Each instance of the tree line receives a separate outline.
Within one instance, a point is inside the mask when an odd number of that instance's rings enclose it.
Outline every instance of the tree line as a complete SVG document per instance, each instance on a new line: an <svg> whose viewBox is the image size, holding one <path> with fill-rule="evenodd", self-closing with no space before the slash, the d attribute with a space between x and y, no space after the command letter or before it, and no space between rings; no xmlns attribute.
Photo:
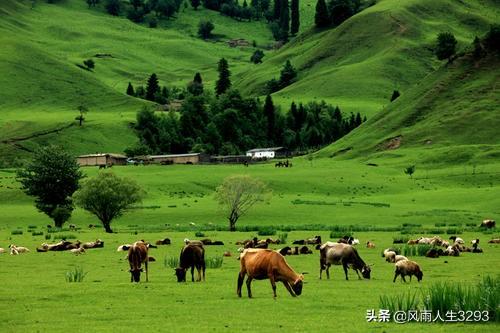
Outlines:
<svg viewBox="0 0 500 333"><path fill-rule="evenodd" d="M244 153L248 149L269 146L285 146L293 150L306 150L312 148L317 148L337 140L358 126L364 121L359 113L348 116L343 115L340 109L324 102L291 103L289 111L285 113L274 103L270 94L267 95L263 104L259 99L242 97L239 91L231 88L229 65L225 59L220 59L218 67L219 77L216 83L215 95L205 90L200 73L196 73L192 81L187 84L186 95L179 112L174 111L158 113L147 107L138 112L135 127L140 144L126 150L127 155L132 156L152 153L154 154L200 152L211 154L231 155ZM146 91L150 91L149 85ZM154 96L151 90L150 95Z"/></svg>
<svg viewBox="0 0 500 333"><path fill-rule="evenodd" d="M374 4L377 1L371 0L372 1L352 0L329 0L328 2L324 0L318 0L315 9L315 24L317 28L335 27L341 24L346 20L362 10Z"/></svg>

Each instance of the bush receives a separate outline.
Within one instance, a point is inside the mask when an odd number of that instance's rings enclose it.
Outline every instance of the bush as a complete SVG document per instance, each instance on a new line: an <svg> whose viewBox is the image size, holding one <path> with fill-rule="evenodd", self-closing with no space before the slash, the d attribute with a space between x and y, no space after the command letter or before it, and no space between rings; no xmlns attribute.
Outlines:
<svg viewBox="0 0 500 333"><path fill-rule="evenodd" d="M94 69L95 65L94 61L91 59L86 59L88 60L84 60L83 63L87 68L88 69Z"/></svg>
<svg viewBox="0 0 500 333"><path fill-rule="evenodd" d="M30 225L29 224L28 229L35 229L38 227L35 225Z"/></svg>
<svg viewBox="0 0 500 333"><path fill-rule="evenodd" d="M264 56L264 52L261 50L255 50L250 59L251 62L255 64L257 64L262 63L262 59Z"/></svg>
<svg viewBox="0 0 500 333"><path fill-rule="evenodd" d="M196 232L195 233L195 237L205 237L205 234L203 232L199 231L198 231Z"/></svg>
<svg viewBox="0 0 500 333"><path fill-rule="evenodd" d="M66 282L83 282L84 278L88 273L89 272L84 272L83 268L81 267L75 267L74 270L66 272L65 276Z"/></svg>
<svg viewBox="0 0 500 333"><path fill-rule="evenodd" d="M201 38L206 39L210 38L211 36L212 31L215 27L213 23L209 21L205 20L201 20L198 25L198 34Z"/></svg>
<svg viewBox="0 0 500 333"><path fill-rule="evenodd" d="M155 17L151 17L148 22L150 28L157 28L158 24L158 22L156 18Z"/></svg>
<svg viewBox="0 0 500 333"><path fill-rule="evenodd" d="M63 240L73 239L77 239L77 236L74 234L59 234L58 237L59 238Z"/></svg>
<svg viewBox="0 0 500 333"><path fill-rule="evenodd" d="M40 232L33 231L32 234L32 236L40 236L44 235L44 233L40 231Z"/></svg>
<svg viewBox="0 0 500 333"><path fill-rule="evenodd" d="M22 235L23 233L23 231L21 230L12 230L11 233L11 235Z"/></svg>
<svg viewBox="0 0 500 333"><path fill-rule="evenodd" d="M288 233L284 232L286 233L279 233L278 236L279 241L280 239L280 244L285 244L287 243Z"/></svg>
<svg viewBox="0 0 500 333"><path fill-rule="evenodd" d="M205 259L205 263L207 268L218 268L222 267L223 261L223 257L221 256L217 256L213 257L209 257Z"/></svg>
<svg viewBox="0 0 500 333"><path fill-rule="evenodd" d="M268 226L258 227L258 232L257 232L259 236L268 236L275 235L276 233L276 229L273 227Z"/></svg>
<svg viewBox="0 0 500 333"><path fill-rule="evenodd" d="M45 240L50 240L51 239L51 235L48 233L46 234L45 235Z"/></svg>
<svg viewBox="0 0 500 333"><path fill-rule="evenodd" d="M165 257L164 262L164 267L169 268L175 268L179 267L179 258L177 257Z"/></svg>
<svg viewBox="0 0 500 333"><path fill-rule="evenodd" d="M462 229L454 228L448 228L446 231L447 234L449 235L458 234L462 234L463 232L463 230Z"/></svg>

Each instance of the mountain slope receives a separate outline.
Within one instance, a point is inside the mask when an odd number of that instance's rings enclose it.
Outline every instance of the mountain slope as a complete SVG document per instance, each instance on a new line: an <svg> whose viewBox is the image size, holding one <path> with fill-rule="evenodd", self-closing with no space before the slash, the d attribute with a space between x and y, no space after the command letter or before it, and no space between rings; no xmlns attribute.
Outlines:
<svg viewBox="0 0 500 333"><path fill-rule="evenodd" d="M448 163L459 164L486 164L490 159L497 160L500 155L500 139L497 134L500 123L500 55L491 53L479 60L475 60L472 54L468 53L449 64L444 65L438 70L428 76L367 122L347 136L319 152L319 155L337 158L361 158L367 161L376 161L389 162L392 157L396 163L412 163L444 165Z"/></svg>
<svg viewBox="0 0 500 333"><path fill-rule="evenodd" d="M279 69L286 60L291 60L292 64L299 69L298 82L273 95L275 99L287 105L294 99L301 99L305 101L313 99L323 99L339 105L341 109L350 112L360 112L370 117L387 104L394 88L404 91L438 67L440 63L435 59L432 50L437 33L448 30L455 34L461 47L470 43L476 35L483 35L500 14L499 7L493 1L415 0L402 1L396 0L382 0L349 19L337 28L318 32L313 29L289 43L273 57L259 66L246 72L240 84L250 93L259 93L267 80L279 76Z"/></svg>

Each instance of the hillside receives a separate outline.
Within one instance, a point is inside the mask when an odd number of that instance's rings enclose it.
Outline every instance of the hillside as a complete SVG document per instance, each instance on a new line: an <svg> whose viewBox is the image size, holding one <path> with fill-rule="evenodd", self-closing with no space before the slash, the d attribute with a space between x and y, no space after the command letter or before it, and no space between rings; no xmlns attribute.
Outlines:
<svg viewBox="0 0 500 333"><path fill-rule="evenodd" d="M460 48L470 43L474 36L483 34L500 11L493 1L410 1L382 0L333 29L318 31L312 28L315 0L301 1L301 34L280 50L268 50L273 41L270 31L263 21L239 22L206 9L183 8L175 19L160 22L160 28L154 29L106 14L102 8L88 9L83 0L65 0L53 5L38 0L33 9L29 0L0 1L0 148L0 164L13 165L38 146L50 143L62 144L77 154L98 151L121 152L137 140L130 127L138 110L147 102L127 96L124 92L129 80L135 86L143 84L152 72L157 72L162 85L184 87L196 71L201 72L206 88L211 90L215 84L217 60L224 56L229 61L234 86L248 95L258 96L265 81L278 75L282 65L288 58L299 70L298 81L273 96L277 103L287 107L292 99L305 102L315 99L324 99L339 106L345 112L361 112L370 118L385 106L393 89L397 88L404 93L440 65L432 54L431 48L437 32L451 30L458 38ZM230 48L226 40L243 38L265 48L264 64L254 65L248 61L254 47ZM214 39L205 42L196 36L196 26L201 18L211 19L216 26ZM74 119L79 105L86 105L89 109L84 126L79 128ZM87 71L75 66L90 58L97 64L93 71Z"/></svg>
<svg viewBox="0 0 500 333"><path fill-rule="evenodd" d="M500 115L498 107L500 103L500 73L498 69L500 65L500 56L491 53L480 60L475 60L470 52L450 63L446 64L417 84L378 114L349 135L321 151L320 156L340 158L361 158L373 162L397 157L398 162L441 165L449 163L467 165L479 165L497 160L500 155L500 141L497 134L500 123Z"/></svg>
<svg viewBox="0 0 500 333"><path fill-rule="evenodd" d="M299 77L297 82L274 95L276 99L287 105L294 99L300 98L304 100L323 99L340 106L344 111L361 113L372 116L387 104L394 89L405 90L439 67L440 63L435 59L432 50L437 34L444 31L452 31L459 42L459 48L469 45L475 36L484 34L500 13L500 8L494 1L412 0L408 1L382 0L346 21L337 28L318 31L311 29L288 44L268 61L254 69L249 69L240 83L250 93L259 93L264 82L279 75L279 69L288 58L299 70Z"/></svg>

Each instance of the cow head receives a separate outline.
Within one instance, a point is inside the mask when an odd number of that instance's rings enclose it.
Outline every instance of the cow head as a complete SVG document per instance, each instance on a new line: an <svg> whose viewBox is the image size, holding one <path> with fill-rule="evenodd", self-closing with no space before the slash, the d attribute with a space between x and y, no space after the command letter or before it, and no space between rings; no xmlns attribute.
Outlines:
<svg viewBox="0 0 500 333"><path fill-rule="evenodd" d="M366 265L361 269L362 276L366 279L370 279L371 270L370 266Z"/></svg>
<svg viewBox="0 0 500 333"><path fill-rule="evenodd" d="M186 269L179 267L175 269L175 273L177 277L177 281L180 282L186 282Z"/></svg>
<svg viewBox="0 0 500 333"><path fill-rule="evenodd" d="M138 268L134 269L130 269L131 277L131 282L140 282L140 275L143 270L142 268Z"/></svg>
<svg viewBox="0 0 500 333"><path fill-rule="evenodd" d="M297 294L297 296L301 295L302 291L303 283L304 278L302 274L300 274L291 287L292 287L293 290L296 296Z"/></svg>

